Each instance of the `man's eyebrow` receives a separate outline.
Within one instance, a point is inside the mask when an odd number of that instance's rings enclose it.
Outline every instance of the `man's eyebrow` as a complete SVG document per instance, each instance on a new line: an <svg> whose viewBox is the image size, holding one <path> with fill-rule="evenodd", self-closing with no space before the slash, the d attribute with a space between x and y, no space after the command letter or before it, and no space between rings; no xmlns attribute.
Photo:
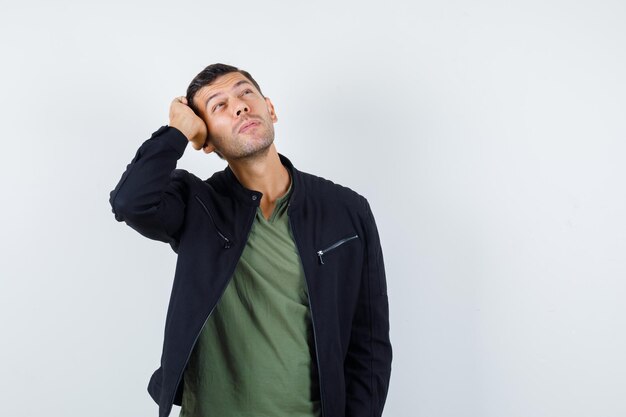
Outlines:
<svg viewBox="0 0 626 417"><path fill-rule="evenodd" d="M249 81L245 80L241 80L236 83L235 83L231 89L232 90L236 89L239 86L243 84L248 84L252 86L252 85ZM214 98L222 94L223 93L219 92L212 95L207 99L205 103L205 107L208 106L209 102Z"/></svg>

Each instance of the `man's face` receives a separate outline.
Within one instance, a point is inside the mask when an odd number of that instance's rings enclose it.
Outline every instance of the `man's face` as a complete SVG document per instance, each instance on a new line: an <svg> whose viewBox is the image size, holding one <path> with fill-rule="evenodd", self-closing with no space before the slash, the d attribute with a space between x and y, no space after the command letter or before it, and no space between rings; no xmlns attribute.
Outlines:
<svg viewBox="0 0 626 417"><path fill-rule="evenodd" d="M274 141L274 129L273 124L278 120L272 104L268 97L263 98L260 93L246 77L236 71L218 77L210 85L202 87L193 98L194 103L199 110L200 116L206 123L208 130L207 146L209 151L217 150L228 161L264 153ZM251 121L253 125L242 130Z"/></svg>

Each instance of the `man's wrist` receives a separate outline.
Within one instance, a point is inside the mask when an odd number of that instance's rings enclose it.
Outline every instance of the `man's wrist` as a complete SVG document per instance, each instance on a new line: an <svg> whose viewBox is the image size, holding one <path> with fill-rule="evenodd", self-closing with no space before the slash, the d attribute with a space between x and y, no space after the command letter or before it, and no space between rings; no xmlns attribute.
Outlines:
<svg viewBox="0 0 626 417"><path fill-rule="evenodd" d="M183 134L188 141L193 137L192 133L187 130L183 127L174 123L170 123L169 126L174 128L178 130L179 132Z"/></svg>

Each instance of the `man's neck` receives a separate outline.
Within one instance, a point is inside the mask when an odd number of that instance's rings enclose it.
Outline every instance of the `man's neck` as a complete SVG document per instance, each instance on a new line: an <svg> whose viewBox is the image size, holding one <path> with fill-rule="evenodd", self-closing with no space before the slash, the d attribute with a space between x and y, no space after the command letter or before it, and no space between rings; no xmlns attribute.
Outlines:
<svg viewBox="0 0 626 417"><path fill-rule="evenodd" d="M229 166L236 177L243 186L249 189L263 193L262 204L273 204L279 198L285 195L290 185L290 177L288 169L282 165L280 158L275 148L274 144L272 144L265 155L254 158L243 159L234 161L229 161Z"/></svg>

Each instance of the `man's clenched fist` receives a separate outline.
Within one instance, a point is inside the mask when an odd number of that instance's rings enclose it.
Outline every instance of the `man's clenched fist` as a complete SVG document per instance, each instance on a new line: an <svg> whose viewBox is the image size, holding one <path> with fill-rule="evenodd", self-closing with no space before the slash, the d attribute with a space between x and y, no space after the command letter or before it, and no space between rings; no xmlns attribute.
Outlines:
<svg viewBox="0 0 626 417"><path fill-rule="evenodd" d="M192 144L193 147L196 151L202 149L206 142L208 133L206 123L194 113L192 109L188 106L186 97L176 97L171 103L169 115L170 121L169 125L176 128L182 132Z"/></svg>

